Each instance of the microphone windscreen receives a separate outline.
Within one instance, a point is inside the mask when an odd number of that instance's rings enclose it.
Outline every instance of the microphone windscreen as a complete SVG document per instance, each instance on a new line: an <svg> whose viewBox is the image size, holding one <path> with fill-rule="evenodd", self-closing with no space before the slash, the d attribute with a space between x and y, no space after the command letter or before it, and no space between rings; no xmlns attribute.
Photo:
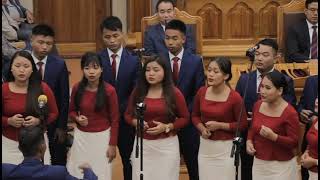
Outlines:
<svg viewBox="0 0 320 180"><path fill-rule="evenodd" d="M47 96L45 95L40 95L38 98L38 103L41 103L46 104L48 99L47 100Z"/></svg>

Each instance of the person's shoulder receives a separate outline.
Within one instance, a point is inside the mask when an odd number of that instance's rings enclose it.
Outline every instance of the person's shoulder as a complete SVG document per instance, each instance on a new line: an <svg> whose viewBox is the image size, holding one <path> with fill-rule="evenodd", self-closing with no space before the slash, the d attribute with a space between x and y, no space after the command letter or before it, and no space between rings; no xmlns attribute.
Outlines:
<svg viewBox="0 0 320 180"><path fill-rule="evenodd" d="M108 93L116 92L115 88L110 84L106 82L104 82L105 91Z"/></svg>
<svg viewBox="0 0 320 180"><path fill-rule="evenodd" d="M51 90L51 89L48 84L44 81L41 81L41 86L45 92L49 90Z"/></svg>
<svg viewBox="0 0 320 180"><path fill-rule="evenodd" d="M192 62L196 62L197 63L202 62L202 57L198 55L193 53L188 49L184 49L183 56L187 58L188 59L192 60Z"/></svg>
<svg viewBox="0 0 320 180"><path fill-rule="evenodd" d="M287 102L287 107L285 108L285 112L284 113L288 116L293 116L291 115L295 116L298 116L298 113L294 106L291 105L291 104Z"/></svg>
<svg viewBox="0 0 320 180"><path fill-rule="evenodd" d="M231 98L237 101L241 101L242 99L241 95L236 91L236 90L230 89L230 94Z"/></svg>

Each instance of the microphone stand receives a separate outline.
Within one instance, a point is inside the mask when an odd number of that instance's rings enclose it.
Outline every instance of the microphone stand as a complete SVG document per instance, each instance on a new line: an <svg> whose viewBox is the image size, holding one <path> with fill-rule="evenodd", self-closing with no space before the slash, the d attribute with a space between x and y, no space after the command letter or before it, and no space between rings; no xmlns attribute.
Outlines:
<svg viewBox="0 0 320 180"><path fill-rule="evenodd" d="M140 180L143 180L143 143L144 125L144 112L146 108L145 104L143 102L141 103L137 103L136 105L137 123L137 127L136 144L136 152L135 157L138 158L139 158L139 148L140 150ZM140 140L140 149L139 146L139 138Z"/></svg>
<svg viewBox="0 0 320 180"><path fill-rule="evenodd" d="M249 74L252 70L255 54L255 49L253 50L249 50L246 52L246 56L249 57L250 61L250 66L248 74L248 77L246 81L243 98L243 104L241 107L239 116L237 120L237 123L235 137L233 140L233 144L230 157L233 158L233 156L235 156L234 160L234 164L236 168L235 179L238 180L238 174L239 160L241 147L244 144L243 139L240 134L240 128L239 130L240 124L240 123L244 108L245 104L245 100L247 95L247 91L250 77Z"/></svg>

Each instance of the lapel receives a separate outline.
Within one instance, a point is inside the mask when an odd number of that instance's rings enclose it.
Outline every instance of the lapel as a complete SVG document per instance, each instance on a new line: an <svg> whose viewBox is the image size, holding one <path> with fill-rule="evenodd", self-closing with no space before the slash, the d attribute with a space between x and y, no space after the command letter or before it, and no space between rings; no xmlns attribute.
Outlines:
<svg viewBox="0 0 320 180"><path fill-rule="evenodd" d="M256 88L257 90L257 74L256 76L257 70L255 70L251 72L248 77L250 78L249 82L250 84L248 85L248 89L251 89L250 87L252 87L252 88L251 93L252 91L252 97L253 95L254 99L257 99L258 98ZM251 96L248 90L247 91L247 96L249 95Z"/></svg>
<svg viewBox="0 0 320 180"><path fill-rule="evenodd" d="M115 80L113 78L112 71L112 67L111 67L109 55L107 49L105 49L102 53L102 57L104 68L104 72L103 72L105 77L108 77L103 80L107 81L114 86L115 84Z"/></svg>
<svg viewBox="0 0 320 180"><path fill-rule="evenodd" d="M126 73L125 68L127 67L125 67L127 63L126 62L128 58L128 54L126 50L125 49L124 47L122 53L121 57L118 71L117 76L116 84L118 87L118 83L119 81L121 82L122 77L126 76L125 75L125 71Z"/></svg>
<svg viewBox="0 0 320 180"><path fill-rule="evenodd" d="M164 42L165 36L165 34L163 29L160 23L159 22L156 26L156 27L158 34L159 36L160 34L159 38L160 36L159 41L160 41L164 43L166 42Z"/></svg>
<svg viewBox="0 0 320 180"><path fill-rule="evenodd" d="M49 82L50 78L49 76L51 68L49 67L53 67L52 65L53 61L51 57L48 55L46 64L45 65L45 69L44 74L43 81L48 82Z"/></svg>
<svg viewBox="0 0 320 180"><path fill-rule="evenodd" d="M304 40L305 38L307 46L309 49L310 52L310 37L309 32L308 25L306 21L305 19L302 27L301 29L302 31L301 35L302 34ZM308 33L305 33L306 32Z"/></svg>
<svg viewBox="0 0 320 180"><path fill-rule="evenodd" d="M182 81L183 77L186 77L185 73L189 71L187 71L189 60L190 60L188 54L186 50L185 49L182 57L180 68L179 71L177 86L179 86L181 81Z"/></svg>

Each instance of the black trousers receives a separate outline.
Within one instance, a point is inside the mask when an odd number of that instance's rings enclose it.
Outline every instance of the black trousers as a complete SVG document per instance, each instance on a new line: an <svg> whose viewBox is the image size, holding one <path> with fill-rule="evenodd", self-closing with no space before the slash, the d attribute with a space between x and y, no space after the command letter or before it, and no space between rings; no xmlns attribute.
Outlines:
<svg viewBox="0 0 320 180"><path fill-rule="evenodd" d="M56 127L56 123L51 123L53 124L48 125L48 133L49 146L51 158L51 164L54 165L61 165L65 166L66 164L67 153L67 149L65 143L61 144L57 142L54 138Z"/></svg>
<svg viewBox="0 0 320 180"><path fill-rule="evenodd" d="M119 128L118 143L118 147L122 162L123 168L123 172L124 180L132 180L132 168L130 158L133 149L135 133L135 128L125 123L123 119L120 121Z"/></svg>
<svg viewBox="0 0 320 180"><path fill-rule="evenodd" d="M200 137L198 131L193 125L194 124L189 124L188 126L182 129L178 132L180 151L182 154L186 164L189 176L189 180L199 180L198 161L198 154L200 141Z"/></svg>
<svg viewBox="0 0 320 180"><path fill-rule="evenodd" d="M244 130L246 131L241 132L241 135L243 139L244 143L241 148L240 154L241 158L241 179L244 180L252 180L252 172L253 160L253 156L247 154L246 150L246 146L247 136L248 130Z"/></svg>

